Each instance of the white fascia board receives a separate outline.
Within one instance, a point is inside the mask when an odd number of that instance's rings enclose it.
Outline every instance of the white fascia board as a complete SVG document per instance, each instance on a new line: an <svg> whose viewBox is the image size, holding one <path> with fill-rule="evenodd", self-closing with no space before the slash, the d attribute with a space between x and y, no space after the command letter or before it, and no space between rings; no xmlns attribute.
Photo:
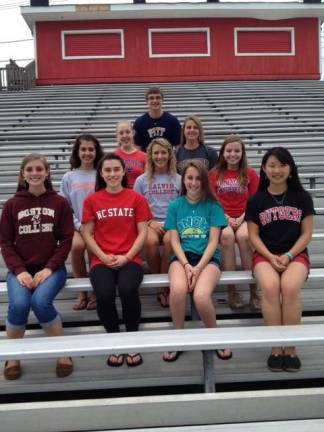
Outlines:
<svg viewBox="0 0 324 432"><path fill-rule="evenodd" d="M65 21L111 19L127 19L196 18L251 18L269 20L273 20L295 18L319 18L324 20L324 3L320 4L288 3L270 3L178 3L172 4L168 3L122 4L107 4L104 11L101 4L97 6L102 8L98 11L92 10L80 10L83 5L75 5L40 7L21 6L21 13L31 30L34 22L43 21Z"/></svg>

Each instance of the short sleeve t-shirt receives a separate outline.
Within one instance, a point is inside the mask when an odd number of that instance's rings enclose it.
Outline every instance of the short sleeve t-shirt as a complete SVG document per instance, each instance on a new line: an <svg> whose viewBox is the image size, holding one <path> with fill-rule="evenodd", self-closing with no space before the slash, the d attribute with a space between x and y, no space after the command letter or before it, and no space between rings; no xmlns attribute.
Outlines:
<svg viewBox="0 0 324 432"><path fill-rule="evenodd" d="M105 254L126 254L132 246L138 234L137 227L137 223L149 220L151 219L151 213L147 203L143 197L139 194L130 189L125 188L121 192L112 194L102 189L86 198L84 204L82 222L84 224L90 221L94 221L94 239ZM91 259L91 268L102 263L98 257L92 254ZM140 254L138 253L132 261L141 264Z"/></svg>
<svg viewBox="0 0 324 432"><path fill-rule="evenodd" d="M249 167L247 171L248 182L246 186L241 186L238 171L232 170L226 170L224 173L224 177L220 180L217 178L218 174L216 170L209 171L209 179L210 185L212 190L223 207L226 214L231 217L236 218L244 213L248 198L252 196L257 191L259 180L258 176L255 170Z"/></svg>
<svg viewBox="0 0 324 432"><path fill-rule="evenodd" d="M167 216L164 226L165 230L175 230L178 232L182 248L184 252L191 252L199 255L203 254L208 244L209 234L210 227L216 227L221 228L226 226L227 224L222 207L215 201L208 200L199 202L194 204L189 203L184 195L171 202L168 209ZM220 250L217 248L214 254L214 258L219 261L220 259Z"/></svg>
<svg viewBox="0 0 324 432"><path fill-rule="evenodd" d="M164 222L166 216L169 203L179 196L181 188L181 177L178 173L173 177L167 174L155 174L151 183L149 184L146 173L137 178L134 187L135 191L143 195L146 199L153 215L153 219L159 222Z"/></svg>
<svg viewBox="0 0 324 432"><path fill-rule="evenodd" d="M254 223L259 226L259 236L271 253L284 253L291 249L301 234L301 224L303 219L307 216L314 214L314 208L311 196L305 191L288 191L285 194L272 196L268 191L258 191L254 196L250 198L247 204L245 219Z"/></svg>
<svg viewBox="0 0 324 432"><path fill-rule="evenodd" d="M135 137L135 142L142 150L146 152L148 146L153 139L162 137L168 140L174 148L180 144L181 126L177 118L168 112L164 111L160 118L151 118L149 113L145 113L145 114L137 118L134 123Z"/></svg>
<svg viewBox="0 0 324 432"><path fill-rule="evenodd" d="M127 172L127 176L128 188L132 189L134 185L135 181L137 177L144 173L146 162L146 155L143 151L137 150L132 153L125 153L122 149L118 148L114 152L124 160Z"/></svg>
<svg viewBox="0 0 324 432"><path fill-rule="evenodd" d="M216 164L218 154L216 150L212 147L208 147L202 144L201 144L195 149L187 149L183 146L179 147L176 152L177 166L177 171L181 174L184 168L189 160L197 160L204 164L208 171Z"/></svg>

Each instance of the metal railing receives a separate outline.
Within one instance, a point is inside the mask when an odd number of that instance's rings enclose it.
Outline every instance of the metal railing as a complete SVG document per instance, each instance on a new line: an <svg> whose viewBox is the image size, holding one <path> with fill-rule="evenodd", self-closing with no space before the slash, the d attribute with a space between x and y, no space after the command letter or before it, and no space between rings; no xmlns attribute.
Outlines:
<svg viewBox="0 0 324 432"><path fill-rule="evenodd" d="M25 67L19 67L13 60L5 67L0 69L0 91L13 92L17 92L29 89L35 85L35 62L33 61Z"/></svg>

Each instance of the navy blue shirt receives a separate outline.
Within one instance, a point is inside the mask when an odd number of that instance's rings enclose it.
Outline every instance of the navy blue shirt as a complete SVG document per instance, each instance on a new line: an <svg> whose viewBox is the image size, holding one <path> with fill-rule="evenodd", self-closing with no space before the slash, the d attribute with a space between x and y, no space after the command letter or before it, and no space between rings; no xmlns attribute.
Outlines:
<svg viewBox="0 0 324 432"><path fill-rule="evenodd" d="M149 144L154 138L164 138L168 140L174 148L180 144L181 126L177 118L171 114L167 112L163 112L162 117L155 119L151 118L148 113L146 113L140 117L136 119L134 124L135 136L135 142L137 146L141 148L142 151L146 151Z"/></svg>

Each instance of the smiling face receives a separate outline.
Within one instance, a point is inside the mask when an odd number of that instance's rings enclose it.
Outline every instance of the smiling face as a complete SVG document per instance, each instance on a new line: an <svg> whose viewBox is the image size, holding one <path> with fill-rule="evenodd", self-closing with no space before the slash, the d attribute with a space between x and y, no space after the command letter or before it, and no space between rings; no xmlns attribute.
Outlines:
<svg viewBox="0 0 324 432"><path fill-rule="evenodd" d="M193 166L189 166L186 170L184 175L183 182L184 185L186 189L186 195L190 200L195 201L199 200L201 196L202 182L199 171L194 167Z"/></svg>
<svg viewBox="0 0 324 432"><path fill-rule="evenodd" d="M281 163L275 156L271 155L267 160L265 164L262 168L264 172L270 183L270 186L274 186L278 187L287 184L287 180L290 174L290 165Z"/></svg>
<svg viewBox="0 0 324 432"><path fill-rule="evenodd" d="M233 170L237 170L239 167L240 162L242 158L243 151L242 150L242 145L239 141L235 141L233 142L227 143L224 149L224 153L223 156L225 161L227 165L227 169Z"/></svg>
<svg viewBox="0 0 324 432"><path fill-rule="evenodd" d="M187 120L184 126L184 135L187 142L187 140L194 141L198 141L199 139L200 132L199 131L199 127L193 120L189 119L190 120Z"/></svg>
<svg viewBox="0 0 324 432"><path fill-rule="evenodd" d="M117 124L116 135L118 145L124 150L130 150L134 148L134 143L133 139L134 135L134 132L129 122L121 122Z"/></svg>
<svg viewBox="0 0 324 432"><path fill-rule="evenodd" d="M116 193L123 189L122 185L122 181L125 174L125 170L118 159L108 159L103 162L100 174L106 184L106 189L110 192Z"/></svg>
<svg viewBox="0 0 324 432"><path fill-rule="evenodd" d="M38 190L45 189L44 183L49 174L49 173L41 159L36 159L27 163L22 170L22 177L28 184L30 191L34 190Z"/></svg>
<svg viewBox="0 0 324 432"><path fill-rule="evenodd" d="M152 148L152 160L154 164L155 170L155 172L160 173L165 173L168 171L169 155L168 151L165 148L158 144L154 144Z"/></svg>
<svg viewBox="0 0 324 432"><path fill-rule="evenodd" d="M149 112L156 113L162 111L163 98L161 94L159 93L151 93L147 95L146 100Z"/></svg>
<svg viewBox="0 0 324 432"><path fill-rule="evenodd" d="M81 163L81 168L93 168L94 164L94 161L96 157L96 147L94 142L85 140L81 140L78 153Z"/></svg>

